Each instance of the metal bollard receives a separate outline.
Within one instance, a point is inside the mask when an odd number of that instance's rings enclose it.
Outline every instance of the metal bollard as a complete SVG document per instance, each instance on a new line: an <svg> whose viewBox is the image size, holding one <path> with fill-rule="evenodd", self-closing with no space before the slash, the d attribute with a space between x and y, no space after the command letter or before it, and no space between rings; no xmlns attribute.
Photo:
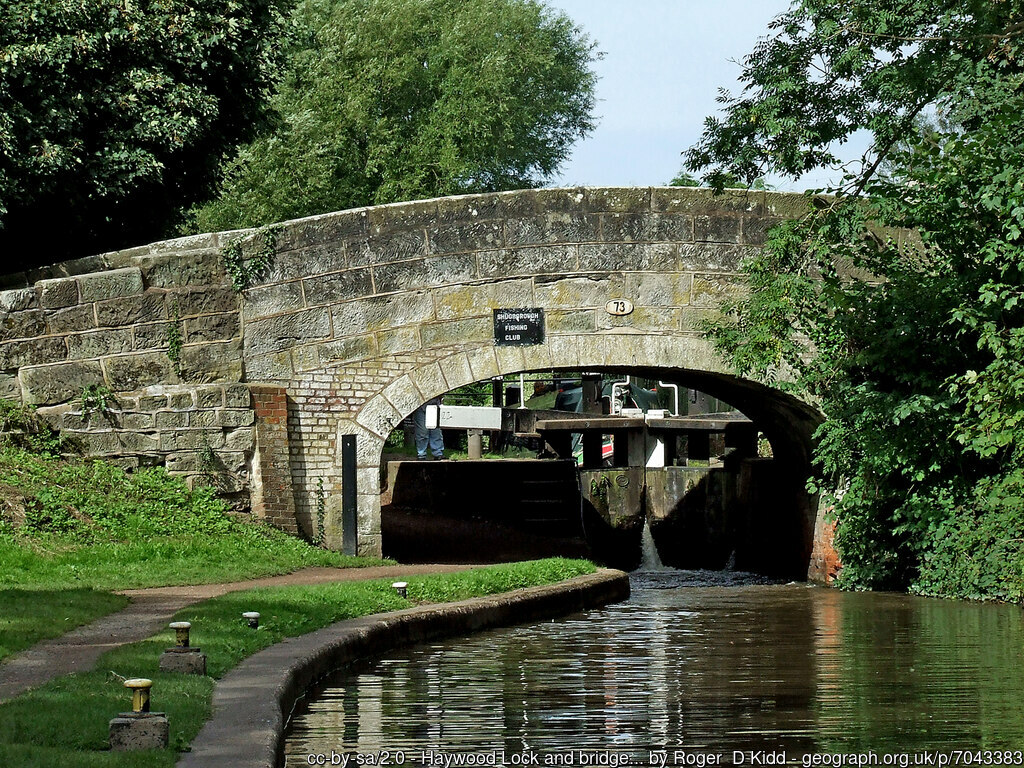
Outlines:
<svg viewBox="0 0 1024 768"><path fill-rule="evenodd" d="M150 712L150 690L152 686L152 680L141 678L133 678L124 681L123 686L132 690L132 711L135 713L146 713Z"/></svg>
<svg viewBox="0 0 1024 768"><path fill-rule="evenodd" d="M174 629L176 633L176 647L183 648L188 648L190 645L189 631L192 623L184 621L179 622L173 622L169 624L170 628Z"/></svg>
<svg viewBox="0 0 1024 768"><path fill-rule="evenodd" d="M134 678L123 681L123 686L132 690L132 712L121 712L117 717L109 721L109 743L112 751L123 751L165 749L169 742L169 725L165 713L150 712L150 690L152 683L150 679Z"/></svg>
<svg viewBox="0 0 1024 768"><path fill-rule="evenodd" d="M206 675L206 655L202 653L200 648L190 646L190 634L191 622L172 622L169 626L176 632L176 645L165 650L161 655L159 665L160 671L202 675Z"/></svg>

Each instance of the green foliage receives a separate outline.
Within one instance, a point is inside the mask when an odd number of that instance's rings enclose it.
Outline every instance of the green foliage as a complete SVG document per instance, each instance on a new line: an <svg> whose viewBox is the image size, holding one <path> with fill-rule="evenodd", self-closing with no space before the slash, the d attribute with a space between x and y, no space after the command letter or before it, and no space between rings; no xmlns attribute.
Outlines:
<svg viewBox="0 0 1024 768"><path fill-rule="evenodd" d="M215 470L217 465L217 459L216 454L210 445L208 441L204 439L198 453L198 464L201 471L208 475L212 474Z"/></svg>
<svg viewBox="0 0 1024 768"><path fill-rule="evenodd" d="M222 249L222 259L235 292L240 292L267 274L271 267L276 253L277 237L282 228L276 225L263 227L244 238L234 240Z"/></svg>
<svg viewBox="0 0 1024 768"><path fill-rule="evenodd" d="M766 190L772 188L763 177L754 178L750 183L741 180L734 174L726 172L717 179L722 188ZM669 182L669 186L684 187L698 187L705 186L702 181L685 170L682 170Z"/></svg>
<svg viewBox="0 0 1024 768"><path fill-rule="evenodd" d="M106 385L93 383L85 386L80 396L80 403L83 421L89 422L93 414L97 414L109 421L111 417L110 408L111 404L115 399L113 393Z"/></svg>
<svg viewBox="0 0 1024 768"><path fill-rule="evenodd" d="M0 454L0 483L16 489L25 497L27 530L35 534L74 534L77 543L150 536L193 536L229 533L239 527L227 514L227 507L210 488L187 489L181 480L170 476L162 467L145 468L130 474L110 463L96 460L66 461L8 448Z"/></svg>
<svg viewBox="0 0 1024 768"><path fill-rule="evenodd" d="M862 0L799 0L771 23L768 34L744 61L744 91L737 97L723 92L724 117L709 117L701 141L686 153L686 167L692 171L704 170L706 181L721 189L729 175L750 181L770 171L794 177L814 168L841 166L834 149L857 130L868 130L874 138L874 149L864 173L850 176L850 186L860 191L875 169L912 130L917 116L942 102L949 95L966 95L992 53L999 59L997 67L1011 61L1015 43L1020 10L1016 2L979 3L968 0L896 0L883 4Z"/></svg>
<svg viewBox="0 0 1024 768"><path fill-rule="evenodd" d="M285 78L273 101L281 119L274 129L247 146L229 166L220 198L197 211L192 227L202 231L251 226L348 208L445 195L533 187L550 177L567 155L572 142L592 129L595 77L588 67L596 56L592 42L567 17L531 0L302 0L293 15L298 31Z"/></svg>
<svg viewBox="0 0 1024 768"><path fill-rule="evenodd" d="M73 451L78 447L73 442L63 438L60 432L39 417L34 406L24 406L11 401L0 399L0 445L8 445L42 455L54 457L64 452Z"/></svg>
<svg viewBox="0 0 1024 768"><path fill-rule="evenodd" d="M701 180L684 170L680 170L678 174L669 182L669 186L686 187L697 187L701 186Z"/></svg>
<svg viewBox="0 0 1024 768"><path fill-rule="evenodd" d="M445 395L446 402L454 405L481 406L492 406L492 386L490 381L480 381L458 387Z"/></svg>
<svg viewBox="0 0 1024 768"><path fill-rule="evenodd" d="M22 519L8 520L0 529L0 586L54 589L83 586L111 589L169 584L215 582L286 572L312 565L354 566L379 563L373 559L353 558L315 548L287 534L231 517L226 503L217 497L214 487L198 487L193 490L161 468L149 468L130 473L101 460L65 460L8 446L0 451L0 490L8 505L23 509Z"/></svg>
<svg viewBox="0 0 1024 768"><path fill-rule="evenodd" d="M268 93L281 71L283 14L292 4L283 0L204 0L127 3L116 0L68 3L57 0L9 0L0 5L0 242L5 252L20 253L22 259L54 261L76 255L85 255L154 240L172 230L181 209L208 197L223 156L241 142L251 139L264 121ZM61 226L52 226L58 212Z"/></svg>
<svg viewBox="0 0 1024 768"><path fill-rule="evenodd" d="M851 587L909 588L930 594L1024 600L1024 545L1021 510L1024 473L1024 310L1020 303L1024 261L1024 135L1020 30L1024 20L1019 4L902 0L884 8L869 2L799 2L772 24L777 34L760 44L746 62L744 97L728 100L725 118L711 121L701 143L687 154L691 168L704 168L712 184L732 172L749 179L766 171L791 174L833 162L829 145L862 128L872 132L875 142L871 159L828 198L809 198L806 217L775 229L763 254L746 265L752 291L728 308L730 317L711 330L718 347L742 374L772 381L783 371L796 373L799 393L819 404L825 414L815 455L823 491L839 488L837 544L843 561L842 582ZM921 111L933 111L939 118L922 126Z"/></svg>

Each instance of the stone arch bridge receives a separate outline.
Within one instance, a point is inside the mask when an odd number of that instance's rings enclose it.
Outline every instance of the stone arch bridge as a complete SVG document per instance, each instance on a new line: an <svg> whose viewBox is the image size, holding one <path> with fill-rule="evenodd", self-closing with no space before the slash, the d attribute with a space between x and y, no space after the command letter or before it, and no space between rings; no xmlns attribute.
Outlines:
<svg viewBox="0 0 1024 768"><path fill-rule="evenodd" d="M739 290L739 262L761 246L766 228L805 209L803 196L737 190L714 197L708 190L677 188L569 188L466 196L357 209L288 222L265 232L216 233L162 242L0 278L0 396L38 406L40 415L81 439L89 451L133 466L157 463L196 482L215 481L224 492L250 496L253 513L286 530L313 530L320 482L326 499L328 542L340 543L340 436L357 435L359 553L380 554L379 462L384 441L394 427L425 400L476 380L533 370L620 370L674 377L733 404L757 422L797 484L807 474L810 436L819 416L809 406L766 387L730 376L697 331L699 321L714 314L721 301ZM494 346L492 308L541 307L547 312L545 343L526 347ZM269 269L235 292L225 256L233 242L247 260L269 259ZM101 410L83 413L83 392L105 392L114 394ZM612 317L603 308L613 298L628 298L636 307L630 315ZM806 527L814 526L814 505L808 500Z"/></svg>

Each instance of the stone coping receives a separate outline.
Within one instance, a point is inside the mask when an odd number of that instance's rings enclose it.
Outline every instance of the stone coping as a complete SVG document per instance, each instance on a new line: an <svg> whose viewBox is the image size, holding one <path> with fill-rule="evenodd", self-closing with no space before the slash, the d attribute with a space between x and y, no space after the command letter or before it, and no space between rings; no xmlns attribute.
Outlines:
<svg viewBox="0 0 1024 768"><path fill-rule="evenodd" d="M568 581L452 603L431 605L343 621L297 638L291 638L252 655L218 681L213 698L213 714L192 743L191 751L180 756L177 768L275 768L283 764L284 728L296 702L311 685L342 666L403 646L486 629L551 618L601 606L626 599L630 594L629 578L624 572L604 569Z"/></svg>

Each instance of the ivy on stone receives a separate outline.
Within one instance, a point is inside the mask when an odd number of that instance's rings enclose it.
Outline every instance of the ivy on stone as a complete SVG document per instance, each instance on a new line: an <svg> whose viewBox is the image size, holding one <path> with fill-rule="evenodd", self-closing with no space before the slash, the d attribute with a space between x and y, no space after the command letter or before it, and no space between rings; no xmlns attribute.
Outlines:
<svg viewBox="0 0 1024 768"><path fill-rule="evenodd" d="M177 306L172 309L170 321L167 325L166 330L166 339L168 347L167 355L172 365L175 374L180 377L181 373L181 358L183 347L183 338L181 322Z"/></svg>
<svg viewBox="0 0 1024 768"><path fill-rule="evenodd" d="M87 425L93 415L97 414L110 421L112 420L111 405L116 401L113 393L106 385L93 383L85 386L82 390L80 397L80 404L83 420Z"/></svg>
<svg viewBox="0 0 1024 768"><path fill-rule="evenodd" d="M316 519L316 528L313 543L318 546L325 546L326 537L325 533L326 519L326 500L323 479L322 477L317 477L317 485L315 493Z"/></svg>

